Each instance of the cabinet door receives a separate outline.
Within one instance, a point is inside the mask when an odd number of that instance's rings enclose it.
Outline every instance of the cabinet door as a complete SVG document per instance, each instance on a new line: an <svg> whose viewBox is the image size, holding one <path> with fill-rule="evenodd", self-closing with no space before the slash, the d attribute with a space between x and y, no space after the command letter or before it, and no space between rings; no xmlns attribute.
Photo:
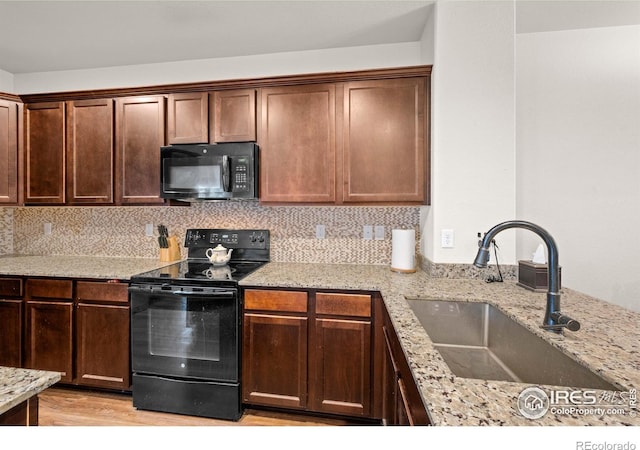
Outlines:
<svg viewBox="0 0 640 450"><path fill-rule="evenodd" d="M18 367L22 367L22 341L21 337L22 331L22 300L14 299L0 299L0 341L3 345L0 345L0 366Z"/></svg>
<svg viewBox="0 0 640 450"><path fill-rule="evenodd" d="M260 181L262 202L285 203L332 203L336 201L335 190L336 151L335 136L335 87L332 83L306 86L267 88L261 90L261 127L259 135L259 143L261 151Z"/></svg>
<svg viewBox="0 0 640 450"><path fill-rule="evenodd" d="M312 347L314 355L309 357L316 368L311 375L310 388L311 409L317 411L355 416L369 416L371 407L371 323L367 321L331 318L324 318L315 320L315 341Z"/></svg>
<svg viewBox="0 0 640 450"><path fill-rule="evenodd" d="M62 372L61 382L69 383L73 381L72 359L73 355L72 326L73 306L71 302L53 301L26 301L26 308L27 323L26 330L26 368L56 371Z"/></svg>
<svg viewBox="0 0 640 450"><path fill-rule="evenodd" d="M168 144L174 144L207 143L209 140L209 114L208 93L182 93L168 95L167 124Z"/></svg>
<svg viewBox="0 0 640 450"><path fill-rule="evenodd" d="M406 79L351 82L344 84L343 160L342 200L346 203L362 203L393 202L422 204L428 200L427 193L428 184L426 130L426 100L426 78L408 78Z"/></svg>
<svg viewBox="0 0 640 450"><path fill-rule="evenodd" d="M35 204L65 204L65 105L63 101L56 103L26 104L26 144L25 167L26 174L25 187L25 202Z"/></svg>
<svg viewBox="0 0 640 450"><path fill-rule="evenodd" d="M130 389L130 357L129 306L91 304L79 303L76 312L77 360L77 383L82 385L125 390Z"/></svg>
<svg viewBox="0 0 640 450"><path fill-rule="evenodd" d="M73 101L67 102L67 203L72 204L108 204L113 203L114 177L113 108L113 99L101 99L99 100Z"/></svg>
<svg viewBox="0 0 640 450"><path fill-rule="evenodd" d="M164 204L164 199L160 198L160 147L164 145L165 139L165 98L160 96L152 97L132 97L116 99L116 201L120 204Z"/></svg>
<svg viewBox="0 0 640 450"><path fill-rule="evenodd" d="M18 157L18 108L16 103L3 100L0 100L0 204L18 204L18 182L19 178Z"/></svg>
<svg viewBox="0 0 640 450"><path fill-rule="evenodd" d="M307 318L272 314L245 313L243 329L243 358L242 379L243 401L251 404L300 409L305 409L307 402Z"/></svg>
<svg viewBox="0 0 640 450"><path fill-rule="evenodd" d="M256 95L254 89L241 89L237 90L215 91L210 97L212 115L210 128L213 134L211 143L220 142L235 142L256 141Z"/></svg>
<svg viewBox="0 0 640 450"><path fill-rule="evenodd" d="M310 343L309 358L313 370L310 375L310 401L314 410L323 412L367 417L371 415L372 403L372 366L371 362L372 346L372 300L370 295L362 294L316 292L315 297L315 318L313 338Z"/></svg>

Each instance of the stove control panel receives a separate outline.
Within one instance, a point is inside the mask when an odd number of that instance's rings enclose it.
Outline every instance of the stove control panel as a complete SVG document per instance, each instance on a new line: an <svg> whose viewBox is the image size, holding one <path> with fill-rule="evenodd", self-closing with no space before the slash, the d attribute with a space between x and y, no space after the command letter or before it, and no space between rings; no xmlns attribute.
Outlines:
<svg viewBox="0 0 640 450"><path fill-rule="evenodd" d="M256 249L269 249L269 230L240 230L218 229L188 229L186 233L184 246L187 248L207 248L214 247L220 244L227 248Z"/></svg>

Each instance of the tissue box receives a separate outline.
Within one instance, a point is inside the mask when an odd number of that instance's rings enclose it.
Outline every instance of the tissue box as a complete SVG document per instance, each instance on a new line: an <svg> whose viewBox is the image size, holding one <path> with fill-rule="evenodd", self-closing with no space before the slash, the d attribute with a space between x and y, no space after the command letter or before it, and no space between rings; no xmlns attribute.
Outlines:
<svg viewBox="0 0 640 450"><path fill-rule="evenodd" d="M531 261L521 260L518 263L518 285L527 289L537 292L546 292L548 288L548 264L536 264ZM561 286L561 268L559 268L559 289Z"/></svg>

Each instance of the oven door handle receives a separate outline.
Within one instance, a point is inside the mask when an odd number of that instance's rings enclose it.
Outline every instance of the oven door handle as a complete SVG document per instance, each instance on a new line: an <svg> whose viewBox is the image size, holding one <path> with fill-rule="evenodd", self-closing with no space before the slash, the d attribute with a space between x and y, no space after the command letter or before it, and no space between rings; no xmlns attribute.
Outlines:
<svg viewBox="0 0 640 450"><path fill-rule="evenodd" d="M177 290L175 291L171 291L172 294L177 295L197 297L212 297L217 299L224 298L234 298L236 292L232 291L213 291L215 292L210 291L206 292L207 291L189 291Z"/></svg>

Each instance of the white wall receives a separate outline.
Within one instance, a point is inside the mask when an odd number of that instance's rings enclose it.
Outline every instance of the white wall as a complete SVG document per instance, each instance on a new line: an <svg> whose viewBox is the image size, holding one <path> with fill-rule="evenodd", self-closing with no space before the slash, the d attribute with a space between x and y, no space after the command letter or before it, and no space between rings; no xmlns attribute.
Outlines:
<svg viewBox="0 0 640 450"><path fill-rule="evenodd" d="M532 220L546 228L558 242L563 285L630 308L640 312L640 26L625 26L517 35L517 214L519 218ZM518 234L518 258L527 260L539 242L533 235Z"/></svg>
<svg viewBox="0 0 640 450"><path fill-rule="evenodd" d="M357 70L420 65L420 42L404 43L353 47L321 50L199 60L95 69L19 74L14 76L14 93L21 94L129 87L234 79L252 78L309 73Z"/></svg>
<svg viewBox="0 0 640 450"><path fill-rule="evenodd" d="M14 93L14 75L10 73L0 69L0 92L10 93Z"/></svg>
<svg viewBox="0 0 640 450"><path fill-rule="evenodd" d="M477 232L484 232L497 223L515 218L515 155L514 56L515 34L514 3L501 1L458 1L454 2L438 2L435 6L435 46L432 85L432 187L431 206L422 209L421 220L423 226L422 253L432 261L438 263L471 263L477 250ZM515 263L515 231L506 231L497 237L501 250L501 263L511 264ZM454 229L455 239L454 248L440 248L440 234L442 229Z"/></svg>

